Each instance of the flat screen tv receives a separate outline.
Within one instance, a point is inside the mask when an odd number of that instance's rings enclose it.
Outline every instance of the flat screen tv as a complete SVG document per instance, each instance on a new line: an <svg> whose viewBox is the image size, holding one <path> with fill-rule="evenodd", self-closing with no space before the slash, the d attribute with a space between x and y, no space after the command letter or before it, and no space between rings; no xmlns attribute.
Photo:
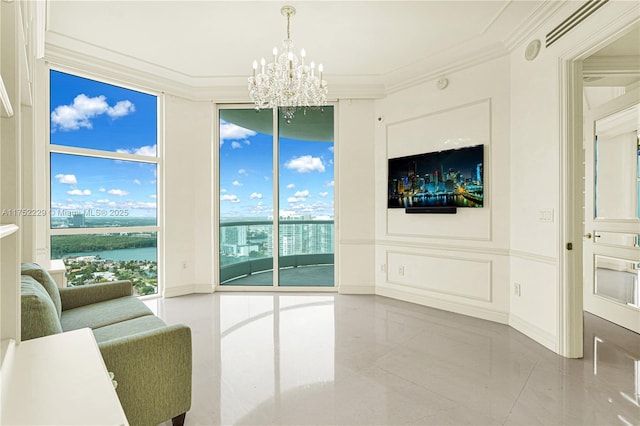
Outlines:
<svg viewBox="0 0 640 426"><path fill-rule="evenodd" d="M388 159L388 208L439 207L460 207L479 208L483 207L483 173L484 145L473 146Z"/></svg>

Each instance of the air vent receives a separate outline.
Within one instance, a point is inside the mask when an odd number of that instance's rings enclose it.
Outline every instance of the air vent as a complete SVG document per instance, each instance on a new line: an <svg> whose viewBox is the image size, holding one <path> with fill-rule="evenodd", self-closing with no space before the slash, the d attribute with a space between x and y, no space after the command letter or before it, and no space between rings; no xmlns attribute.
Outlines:
<svg viewBox="0 0 640 426"><path fill-rule="evenodd" d="M609 1L610 0L589 0L576 11L546 35L546 47L550 46L583 21Z"/></svg>

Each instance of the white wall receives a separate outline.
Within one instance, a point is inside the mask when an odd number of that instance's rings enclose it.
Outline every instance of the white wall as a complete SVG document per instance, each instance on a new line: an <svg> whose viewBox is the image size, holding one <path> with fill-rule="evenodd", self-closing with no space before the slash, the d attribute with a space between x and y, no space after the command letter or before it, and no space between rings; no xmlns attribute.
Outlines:
<svg viewBox="0 0 640 426"><path fill-rule="evenodd" d="M374 159L374 102L370 100L341 100L337 108L336 155L336 226L335 232L337 245L336 254L337 281L340 293L363 294L374 294L374 248L375 172L372 166Z"/></svg>
<svg viewBox="0 0 640 426"><path fill-rule="evenodd" d="M559 221L565 215L562 184L567 162L562 142L563 124L560 119L566 106L561 105L562 96L560 74L561 59L599 48L598 44L638 19L638 3L621 1L608 3L548 48L543 47L536 60L528 61L523 57L526 46L533 39L545 40L545 35L581 5L570 2L566 3L530 37L514 49L510 55L511 107L511 140L510 173L512 177L510 242L511 250L511 282L521 284L521 296L516 296L511 292L510 324L519 330L556 352L564 352L561 331L567 315L563 299L567 285L564 256L581 256L581 234L571 235L566 241ZM553 222L540 221L538 216L541 211L552 211ZM575 251L565 251L565 242L573 242ZM580 197L573 188L568 188L568 196Z"/></svg>
<svg viewBox="0 0 640 426"><path fill-rule="evenodd" d="M409 301L504 323L508 322L509 302L509 196L511 180L508 162L510 149L509 130L509 59L504 57L446 76L450 82L446 89L439 90L434 81L392 94L376 103L376 133L375 137L376 239L376 293ZM457 214L405 214L403 209L387 209L387 158L447 149L457 142L460 146L485 145L484 177L485 185L485 206L480 209L458 209Z"/></svg>
<svg viewBox="0 0 640 426"><path fill-rule="evenodd" d="M165 95L164 136L163 164L164 172L163 198L164 202L164 296L173 296L197 292L209 292L213 290L213 273L214 263L212 231L214 222L213 211L213 117L214 113L212 103L192 101L170 95Z"/></svg>

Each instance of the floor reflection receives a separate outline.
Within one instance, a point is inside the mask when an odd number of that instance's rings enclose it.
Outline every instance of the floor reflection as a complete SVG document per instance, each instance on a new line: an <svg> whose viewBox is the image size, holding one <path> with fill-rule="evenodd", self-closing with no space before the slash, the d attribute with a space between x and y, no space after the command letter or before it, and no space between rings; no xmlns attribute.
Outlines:
<svg viewBox="0 0 640 426"><path fill-rule="evenodd" d="M640 335L585 313L584 359L566 359L555 354L508 326L377 296L351 296L335 294L288 294L214 293L153 300L155 311L169 323L185 323L192 328L194 366L192 406L186 418L186 425L250 424L254 425L311 424L340 425L401 424L429 425L613 425L640 424L639 387Z"/></svg>
<svg viewBox="0 0 640 426"><path fill-rule="evenodd" d="M258 295L246 295L234 294L223 297L220 304L221 400L221 424L245 424L271 417L278 409L282 397L292 391L297 391L334 383L334 309L332 296Z"/></svg>

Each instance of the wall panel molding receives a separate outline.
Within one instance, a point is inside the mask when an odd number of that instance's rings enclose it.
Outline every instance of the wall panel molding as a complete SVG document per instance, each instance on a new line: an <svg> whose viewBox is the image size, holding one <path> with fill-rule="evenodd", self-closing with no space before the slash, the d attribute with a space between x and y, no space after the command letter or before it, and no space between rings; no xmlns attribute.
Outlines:
<svg viewBox="0 0 640 426"><path fill-rule="evenodd" d="M385 160L401 156L481 144L485 148L483 164L484 176L484 192L487 199L482 209L459 209L457 215L416 215L406 216L401 209L385 209L385 235L393 237L424 238L469 241L492 241L493 222L492 207L493 202L492 185L492 99L488 97L452 107L426 113L385 124ZM447 233L421 232L428 221L436 229L449 229L457 231ZM454 222L469 227L466 233L460 226L452 226ZM470 221L476 225L467 225ZM406 223L397 224L399 220ZM421 226L411 226L416 223Z"/></svg>
<svg viewBox="0 0 640 426"><path fill-rule="evenodd" d="M388 239L380 240L381 239L375 241L375 245L381 247L398 247L415 249L419 249L460 252L485 255L508 256L511 254L511 250L504 248L482 247L474 246L447 244L429 242L411 241L391 239L387 240Z"/></svg>
<svg viewBox="0 0 640 426"><path fill-rule="evenodd" d="M441 295L483 302L491 303L493 291L493 261L485 259L473 259L457 256L448 256L429 254L423 254L395 251L386 251L386 283Z"/></svg>
<svg viewBox="0 0 640 426"><path fill-rule="evenodd" d="M513 257L529 261L544 263L549 265L558 266L559 261L556 257L546 256L528 252L514 250L510 250L509 255Z"/></svg>

